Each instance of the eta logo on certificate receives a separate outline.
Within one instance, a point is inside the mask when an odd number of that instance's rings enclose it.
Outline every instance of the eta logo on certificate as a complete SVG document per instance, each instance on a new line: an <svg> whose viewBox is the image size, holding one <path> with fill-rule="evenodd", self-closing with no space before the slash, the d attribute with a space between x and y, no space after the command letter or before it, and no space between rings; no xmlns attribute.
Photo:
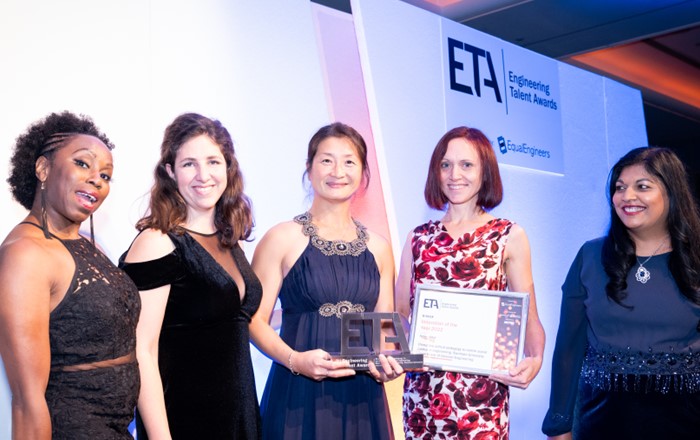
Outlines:
<svg viewBox="0 0 700 440"><path fill-rule="evenodd" d="M423 307L426 308L435 308L435 309L439 308L438 301L435 299L426 298L425 300L424 298Z"/></svg>

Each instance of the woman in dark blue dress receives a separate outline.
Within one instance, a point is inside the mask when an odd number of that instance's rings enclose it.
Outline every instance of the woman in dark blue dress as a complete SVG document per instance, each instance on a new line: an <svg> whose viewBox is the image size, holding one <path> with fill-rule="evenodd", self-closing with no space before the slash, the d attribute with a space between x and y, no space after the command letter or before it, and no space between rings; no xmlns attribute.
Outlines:
<svg viewBox="0 0 700 440"><path fill-rule="evenodd" d="M700 214L689 185L684 165L672 151L665 148L648 147L631 150L614 165L609 175L608 188L611 221L607 236L586 242L579 251L564 282L560 322L553 356L550 406L541 428L551 439L564 440L633 439L637 440L666 439L698 439L700 429L700 252L697 242L700 232Z"/></svg>
<svg viewBox="0 0 700 440"><path fill-rule="evenodd" d="M137 422L138 438L213 439L257 439L260 435L260 419L249 348L248 322L257 309L261 295L260 283L247 262L238 241L248 238L252 227L252 216L248 200L243 193L243 185L230 134L219 122L194 113L179 115L165 131L160 160L156 168L148 215L136 223L140 233L120 263L136 283L141 293L143 307L137 331L137 351L143 386L139 397Z"/></svg>
<svg viewBox="0 0 700 440"><path fill-rule="evenodd" d="M370 374L356 373L343 362L332 361L329 352L340 352L341 315L345 312L393 311L394 264L391 250L387 241L351 218L350 203L367 174L366 146L359 133L347 125L334 123L319 130L310 141L306 172L314 192L314 198L309 211L272 228L258 244L252 265L263 285L264 291L260 309L251 323L251 335L256 345L274 360L261 403L264 439L389 439L393 437L382 381L394 378L404 371L393 359L381 357L381 372L372 366ZM278 297L282 307L282 324L279 338L268 323ZM364 345L369 345L370 334L364 333Z"/></svg>

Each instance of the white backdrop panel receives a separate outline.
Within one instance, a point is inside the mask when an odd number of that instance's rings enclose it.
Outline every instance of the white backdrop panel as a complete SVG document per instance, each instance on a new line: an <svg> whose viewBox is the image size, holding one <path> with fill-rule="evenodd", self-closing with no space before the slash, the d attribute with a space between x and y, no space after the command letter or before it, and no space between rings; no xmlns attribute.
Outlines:
<svg viewBox="0 0 700 440"><path fill-rule="evenodd" d="M308 138L321 126L329 122L309 0L269 0L254 2L211 0L192 2L156 0L128 0L117 2L82 0L55 2L36 0L7 0L0 3L0 59L4 68L0 70L0 182L0 203L5 214L0 220L0 236L4 237L26 213L11 197L5 182L13 140L31 123L52 111L69 110L89 114L114 142L115 179L110 196L95 217L98 240L113 261L125 250L135 235L133 225L143 213L164 127L178 114L191 110L221 120L233 136L249 196L253 199L257 223L254 235L258 240L269 227L304 210L306 193L301 184ZM9 388L0 370L0 439L10 439ZM262 391L269 360L255 353L258 392ZM245 247L251 257L255 242Z"/></svg>
<svg viewBox="0 0 700 440"><path fill-rule="evenodd" d="M604 185L609 167L626 150L647 144L640 93L621 84L555 61L542 59L547 77L552 78L551 63L558 69L560 122L551 128L554 140L560 135L563 158L563 171L558 175L501 164L505 195L503 203L493 211L494 215L508 218L522 225L528 233L532 249L533 272L541 317L548 339L543 368L539 376L526 391L511 389L511 439L541 438L540 425L548 404L551 354L557 329L560 301L560 288L571 261L582 243L604 233L609 219ZM454 122L445 114L443 74L447 61L441 57L440 17L396 0L351 0L373 126L377 143L381 143L385 153L399 239L394 241L396 256L400 255L400 247L410 229L429 219L441 218L442 213L428 210L422 197L429 156L437 141ZM459 123L482 128L478 122L470 122L469 113L478 121L482 107L473 103ZM526 60L541 58L524 49L509 45L509 49ZM495 45L508 44L482 33L481 39ZM528 71L528 75L538 76L537 71Z"/></svg>

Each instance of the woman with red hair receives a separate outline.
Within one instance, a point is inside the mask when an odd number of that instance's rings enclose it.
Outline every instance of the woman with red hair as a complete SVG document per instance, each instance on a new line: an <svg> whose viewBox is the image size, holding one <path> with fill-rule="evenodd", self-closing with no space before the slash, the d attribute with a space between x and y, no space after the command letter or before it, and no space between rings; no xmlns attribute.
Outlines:
<svg viewBox="0 0 700 440"><path fill-rule="evenodd" d="M449 131L440 139L432 155L425 190L425 200L431 208L447 211L442 219L420 225L410 233L404 247L396 289L396 309L406 319L412 314L416 284L437 284L454 287L503 291L508 290L528 293L530 297L525 347L526 358L506 374L488 376L441 371L411 372L406 374L403 403L404 427L407 439L442 438L507 439L509 428L508 411L509 385L525 389L538 373L541 365L544 346L544 332L537 313L531 269L529 242L523 228L508 220L494 217L487 212L501 203L503 191L497 162L490 142L479 129L458 127Z"/></svg>

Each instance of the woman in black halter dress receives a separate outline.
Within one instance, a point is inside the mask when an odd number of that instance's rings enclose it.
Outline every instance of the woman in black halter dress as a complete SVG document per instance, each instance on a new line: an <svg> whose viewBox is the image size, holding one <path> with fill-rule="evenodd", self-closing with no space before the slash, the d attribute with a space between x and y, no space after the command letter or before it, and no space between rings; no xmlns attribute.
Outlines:
<svg viewBox="0 0 700 440"><path fill-rule="evenodd" d="M11 231L0 248L0 350L13 396L13 438L50 439L132 439L127 427L132 419L139 388L139 376L135 353L135 330L140 308L138 293L132 281L89 241L79 234L79 227L101 204L108 194L112 172L111 143L94 125L90 119L65 112L51 115L30 127L17 141L9 181L14 198L30 211L29 215Z"/></svg>

